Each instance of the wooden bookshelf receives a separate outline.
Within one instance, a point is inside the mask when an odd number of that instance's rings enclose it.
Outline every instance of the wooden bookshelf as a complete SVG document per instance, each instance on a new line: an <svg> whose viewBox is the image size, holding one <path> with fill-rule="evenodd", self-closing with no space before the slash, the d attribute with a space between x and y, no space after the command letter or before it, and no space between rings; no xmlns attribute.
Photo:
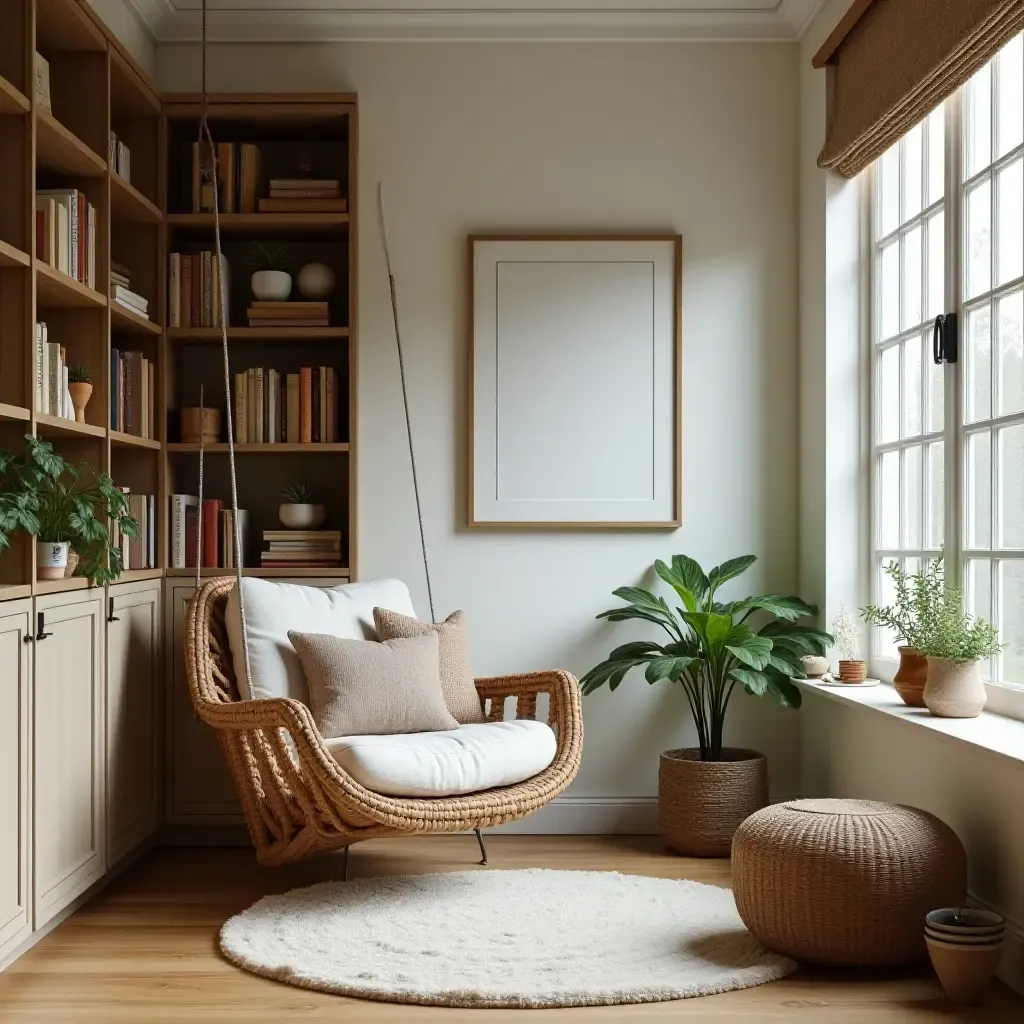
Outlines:
<svg viewBox="0 0 1024 1024"><path fill-rule="evenodd" d="M221 232L243 233L269 236L282 232L328 233L348 228L351 216L347 213L300 213L292 214L271 213L221 214ZM189 231L213 232L213 215L203 213L170 213L167 220L170 227Z"/></svg>

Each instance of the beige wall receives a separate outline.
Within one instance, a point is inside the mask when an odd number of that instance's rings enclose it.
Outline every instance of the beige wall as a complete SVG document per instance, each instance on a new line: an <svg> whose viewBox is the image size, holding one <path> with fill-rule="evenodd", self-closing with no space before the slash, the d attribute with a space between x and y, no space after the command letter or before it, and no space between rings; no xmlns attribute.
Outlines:
<svg viewBox="0 0 1024 1024"><path fill-rule="evenodd" d="M128 0L88 0L90 5L140 66L149 76L155 76L156 68L156 47L149 32Z"/></svg>
<svg viewBox="0 0 1024 1024"><path fill-rule="evenodd" d="M797 584L797 47L789 45L367 45L225 46L211 51L212 90L354 90L360 101L360 192L359 561L363 577L398 575L410 583L419 610L426 612L385 275L375 211L376 182L384 180L403 325L437 612L463 607L469 616L474 666L481 674L563 666L580 673L632 632L594 622L616 586L640 581L653 559L684 550L706 563L751 551L762 558L747 582L753 589L790 590ZM475 533L465 530L466 236L470 231L509 230L675 229L683 233L684 527L676 533ZM637 679L585 702L586 745L582 770L559 814L562 827L636 826L638 806L649 824L660 750L692 741L683 694ZM769 751L776 795L794 793L797 782L797 715L743 699L736 706L729 738ZM158 79L169 90L195 89L199 81L195 47L168 45L158 51Z"/></svg>

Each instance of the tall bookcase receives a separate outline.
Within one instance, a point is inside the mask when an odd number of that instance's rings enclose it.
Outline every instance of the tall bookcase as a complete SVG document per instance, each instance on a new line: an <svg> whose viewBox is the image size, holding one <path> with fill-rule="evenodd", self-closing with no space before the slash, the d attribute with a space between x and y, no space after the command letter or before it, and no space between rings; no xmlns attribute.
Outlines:
<svg viewBox="0 0 1024 1024"><path fill-rule="evenodd" d="M200 98L194 95L161 96L82 0L6 0L0 37L0 448L22 451L27 432L48 439L64 457L110 474L116 484L156 498L156 559L153 568L125 571L122 582L192 574L192 570L170 569L169 495L198 492L198 446L182 443L176 427L178 409L199 403L199 386L204 385L206 404L226 411L218 328L168 328L168 253L213 247L213 218L191 210L191 143L197 138ZM350 208L343 214L225 214L222 219L223 247L232 271L232 304L229 343L232 374L255 365L291 372L301 366L331 366L338 372L339 440L333 443L241 445L237 460L240 506L250 510L250 543L245 556L248 574L341 580L355 574L355 487L356 97L342 94L229 95L211 97L210 124L216 140L254 142L264 148L266 172L288 177L292 162L312 163L321 177L339 178ZM251 297L249 252L256 241L281 245L297 268L310 260L327 263L337 272L329 328L248 328L244 314ZM260 533L278 527L277 509L283 484L309 482L329 509L325 527L342 530L342 569L259 569ZM91 289L36 258L35 212L37 189L78 188L96 210L96 287ZM66 347L68 363L86 365L95 387L83 423L47 415L35 407L35 322L45 321L50 341ZM155 436L142 437L111 429L111 351L140 350L154 366ZM86 588L83 578L37 581L34 543L20 534L0 559L0 601ZM230 498L225 434L207 449L204 490L208 497ZM132 289L148 299L151 320L137 315L110 299L111 263L129 268ZM107 160L111 131L131 149L130 182L118 175ZM34 52L49 62L51 112L34 98Z"/></svg>

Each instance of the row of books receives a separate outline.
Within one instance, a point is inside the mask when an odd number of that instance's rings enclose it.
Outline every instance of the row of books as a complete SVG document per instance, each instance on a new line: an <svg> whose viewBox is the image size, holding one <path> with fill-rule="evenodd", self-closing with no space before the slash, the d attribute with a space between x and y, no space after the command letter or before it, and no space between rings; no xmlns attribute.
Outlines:
<svg viewBox="0 0 1024 1024"><path fill-rule="evenodd" d="M155 496L151 494L132 494L129 487L119 488L128 499L129 512L139 526L139 538L133 539L124 534L115 523L113 541L115 547L121 550L124 568L129 569L150 569L156 567L156 525Z"/></svg>
<svg viewBox="0 0 1024 1024"><path fill-rule="evenodd" d="M131 290L130 271L126 266L112 262L110 272L110 295L115 302L139 316L149 320L148 307L148 300L141 295Z"/></svg>
<svg viewBox="0 0 1024 1024"><path fill-rule="evenodd" d="M130 183L131 170L130 151L126 144L118 138L114 131L109 131L109 151L108 156L110 168L124 180Z"/></svg>
<svg viewBox="0 0 1024 1024"><path fill-rule="evenodd" d="M96 210L83 193L75 189L37 190L35 204L35 252L39 259L92 289L96 286Z"/></svg>
<svg viewBox="0 0 1024 1024"><path fill-rule="evenodd" d="M186 494L173 494L170 498L170 568L194 568L197 564L200 535L202 540L202 566L209 568L235 569L235 540L234 519L231 508L225 508L221 499L204 499L200 510L198 496ZM244 567L245 554L248 543L248 510L238 509L239 538Z"/></svg>
<svg viewBox="0 0 1024 1024"><path fill-rule="evenodd" d="M338 441L338 373L332 366L301 367L298 373L282 373L276 370L259 367L236 373L234 383L234 429L238 443L330 443Z"/></svg>
<svg viewBox="0 0 1024 1024"><path fill-rule="evenodd" d="M151 439L155 437L155 419L156 397L154 364L140 351L123 351L111 349L110 409L110 423L113 430Z"/></svg>
<svg viewBox="0 0 1024 1024"><path fill-rule="evenodd" d="M216 255L211 249L191 254L171 253L169 259L169 302L170 327L221 327L222 308L221 293L222 281L224 290L224 308L230 309L230 269L226 259L221 255L220 273L215 273Z"/></svg>
<svg viewBox="0 0 1024 1024"><path fill-rule="evenodd" d="M268 549L261 553L261 568L333 568L341 566L341 532L336 530L265 530L262 537Z"/></svg>
<svg viewBox="0 0 1024 1024"><path fill-rule="evenodd" d="M253 301L247 311L247 317L250 327L310 327L329 326L329 304L325 301Z"/></svg>
<svg viewBox="0 0 1024 1024"><path fill-rule="evenodd" d="M249 143L217 142L216 147L217 166L216 170L218 187L217 204L220 213L255 213L259 186L261 157L258 146ZM197 142L192 143L192 213L213 212L213 184L212 163L208 144Z"/></svg>
<svg viewBox="0 0 1024 1024"><path fill-rule="evenodd" d="M47 323L38 321L35 325L35 370L36 374L35 387L35 405L36 411L44 414L73 420L75 416L70 397L66 351L65 347L49 341Z"/></svg>
<svg viewBox="0 0 1024 1024"><path fill-rule="evenodd" d="M296 179L272 179L269 184L269 197L259 199L259 213L347 212L347 200L341 196L340 181L336 179Z"/></svg>

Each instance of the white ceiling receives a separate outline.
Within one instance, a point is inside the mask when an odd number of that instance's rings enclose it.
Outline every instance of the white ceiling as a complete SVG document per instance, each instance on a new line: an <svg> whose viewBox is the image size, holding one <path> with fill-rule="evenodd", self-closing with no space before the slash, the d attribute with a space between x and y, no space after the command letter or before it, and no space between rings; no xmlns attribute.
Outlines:
<svg viewBox="0 0 1024 1024"><path fill-rule="evenodd" d="M462 0L461 6L437 6L437 0L306 0L293 4L268 0L209 0L208 33L211 39L237 42L462 39L498 40L519 39L542 40L790 40L798 38L824 0ZM201 0L129 0L158 41L179 41L199 39Z"/></svg>

